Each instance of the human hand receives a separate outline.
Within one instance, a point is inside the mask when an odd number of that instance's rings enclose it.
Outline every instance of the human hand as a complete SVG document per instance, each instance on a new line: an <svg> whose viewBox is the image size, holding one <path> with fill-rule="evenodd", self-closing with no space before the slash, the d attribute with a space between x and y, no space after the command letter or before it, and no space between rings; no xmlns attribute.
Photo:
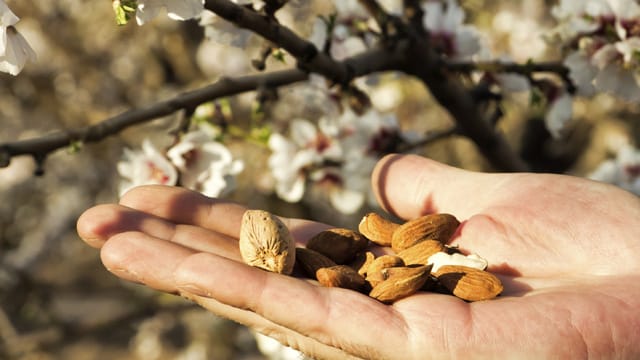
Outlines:
<svg viewBox="0 0 640 360"><path fill-rule="evenodd" d="M433 212L451 213L463 222L450 243L465 251L477 253L489 261L489 270L498 275L506 288L500 297L489 301L468 303L448 295L422 292L388 305L351 290L320 287L309 281L264 271L241 263L237 242L244 207L177 188L153 186L136 188L123 197L119 205L100 205L88 210L78 220L78 233L88 244L101 249L102 260L107 269L122 278L192 299L212 312L244 324L317 358L403 359L512 357L521 358L636 358L640 356L640 242L640 201L636 196L611 186L569 176L538 174L488 174L465 171L415 156L392 155L383 159L374 170L372 186L384 209L406 220ZM296 219L283 219L300 244L329 225Z"/></svg>

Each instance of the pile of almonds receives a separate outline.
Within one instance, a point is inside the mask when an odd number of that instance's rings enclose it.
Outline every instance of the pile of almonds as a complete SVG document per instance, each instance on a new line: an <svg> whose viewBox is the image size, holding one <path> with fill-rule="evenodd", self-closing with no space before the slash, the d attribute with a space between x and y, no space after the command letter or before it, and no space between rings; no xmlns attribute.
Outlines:
<svg viewBox="0 0 640 360"><path fill-rule="evenodd" d="M368 213L361 221L357 231L341 228L334 228L323 231L312 237L304 248L296 246L287 228L278 217L264 210L247 210L243 216L239 242L241 255L245 263L270 271L289 275L293 273L295 266L299 266L306 275L316 280L323 286L347 288L366 294L384 303L391 303L420 291L432 291L451 294L466 301L490 300L502 293L503 287L498 278L487 270L487 261L474 254L465 256L455 248L446 245L460 224L454 216L449 214L429 214L399 225L375 213ZM376 257L371 251L367 251L371 242L384 247L390 247L394 254L387 254Z"/></svg>

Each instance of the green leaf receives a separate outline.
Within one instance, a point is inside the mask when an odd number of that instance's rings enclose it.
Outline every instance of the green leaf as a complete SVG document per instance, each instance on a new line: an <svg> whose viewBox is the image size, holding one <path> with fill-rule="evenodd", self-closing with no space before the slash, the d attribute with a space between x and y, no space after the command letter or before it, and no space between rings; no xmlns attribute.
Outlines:
<svg viewBox="0 0 640 360"><path fill-rule="evenodd" d="M126 25L130 19L134 16L137 6L137 0L113 0L112 3L113 9L115 13L115 20L118 25Z"/></svg>
<svg viewBox="0 0 640 360"><path fill-rule="evenodd" d="M67 148L67 153L71 154L75 154L79 152L83 147L83 142L80 140L71 140Z"/></svg>
<svg viewBox="0 0 640 360"><path fill-rule="evenodd" d="M274 51L273 50L272 55L273 57L280 62L286 64L285 53L280 49L278 49Z"/></svg>
<svg viewBox="0 0 640 360"><path fill-rule="evenodd" d="M260 144L264 145L268 144L269 138L273 132L271 127L267 125L262 126L255 126L251 128L249 136L251 140Z"/></svg>

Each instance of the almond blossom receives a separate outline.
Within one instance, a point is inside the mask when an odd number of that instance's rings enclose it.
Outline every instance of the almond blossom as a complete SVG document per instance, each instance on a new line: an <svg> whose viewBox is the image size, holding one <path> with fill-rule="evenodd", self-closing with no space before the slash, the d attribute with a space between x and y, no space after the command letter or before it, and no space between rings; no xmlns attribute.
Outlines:
<svg viewBox="0 0 640 360"><path fill-rule="evenodd" d="M640 51L640 6L635 0L593 0L582 2L564 0L552 9L552 13L560 23L552 34L552 38L561 45L571 48L564 63L570 70L570 76L581 95L591 96L596 92L609 92L630 101L640 101L640 69L637 55Z"/></svg>
<svg viewBox="0 0 640 360"><path fill-rule="evenodd" d="M165 9L169 18L175 20L188 20L199 16L204 9L204 0L137 0L136 17L137 25L142 25L157 16L163 8Z"/></svg>
<svg viewBox="0 0 640 360"><path fill-rule="evenodd" d="M467 59L479 52L481 48L480 35L476 28L470 25L465 25L464 20L465 16L464 11L455 0L448 0L445 2L429 0L425 2L422 6L424 13L423 20L423 25L429 32L433 44L441 53L451 58L460 60Z"/></svg>
<svg viewBox="0 0 640 360"><path fill-rule="evenodd" d="M287 202L297 202L301 200L305 191L307 176L311 173L319 171L329 163L338 163L342 156L342 149L337 141L327 136L325 131L304 119L294 119L290 126L290 139L278 133L272 134L269 139L269 146L272 152L268 162L269 167L276 181L276 194ZM315 175L317 181L322 179Z"/></svg>
<svg viewBox="0 0 640 360"><path fill-rule="evenodd" d="M342 213L349 214L356 212L366 203L375 204L369 181L371 173L378 159L384 154L390 152L397 143L402 140L395 116L382 114L372 109L362 115L357 115L347 107L339 117L322 117L316 125L307 120L300 119L292 120L289 137L274 132L269 139L269 147L273 151L268 163L276 183L275 190L277 195L285 201L296 202L302 200L309 186L324 192L332 206Z"/></svg>
<svg viewBox="0 0 640 360"><path fill-rule="evenodd" d="M628 144L619 148L615 157L607 160L602 163L592 172L587 177L591 179L616 185L640 196L640 150L632 145Z"/></svg>
<svg viewBox="0 0 640 360"><path fill-rule="evenodd" d="M549 102L545 119L545 126L554 138L561 138L567 125L573 117L573 98L568 92L564 91L548 100Z"/></svg>
<svg viewBox="0 0 640 360"><path fill-rule="evenodd" d="M0 71L8 73L15 76L22 71L27 61L35 61L36 57L35 53L25 39L14 26L20 20L9 8L4 1L0 0Z"/></svg>
<svg viewBox="0 0 640 360"><path fill-rule="evenodd" d="M201 13L199 24L205 29L205 34L206 38L211 39L221 44L230 45L241 48L246 47L252 39L258 38L258 36L249 30L240 28L234 24L220 17L212 11L206 10ZM258 10L264 7L264 2L260 0L232 0L233 3L244 6L250 5L254 10Z"/></svg>
<svg viewBox="0 0 640 360"><path fill-rule="evenodd" d="M178 175L177 171L168 159L152 144L150 140L145 139L142 144L142 149L136 151L124 148L124 158L117 165L118 172L123 178L119 185L119 194L122 195L133 187L152 184L167 185L174 185L177 183Z"/></svg>
<svg viewBox="0 0 640 360"><path fill-rule="evenodd" d="M244 163L240 160L233 159L232 155L228 148L221 143L212 140L210 136L204 131L195 131L185 134L179 141L167 151L167 156L180 172L180 185L190 189L198 191L210 197L222 197L235 188L235 175L239 174L244 168Z"/></svg>

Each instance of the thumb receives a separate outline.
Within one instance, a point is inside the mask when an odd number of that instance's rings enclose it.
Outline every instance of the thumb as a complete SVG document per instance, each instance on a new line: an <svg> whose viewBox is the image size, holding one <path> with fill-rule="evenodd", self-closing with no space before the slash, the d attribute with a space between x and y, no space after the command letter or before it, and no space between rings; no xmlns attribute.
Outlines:
<svg viewBox="0 0 640 360"><path fill-rule="evenodd" d="M372 175L372 187L379 204L387 211L403 219L412 219L429 213L444 212L453 214L461 219L465 219L476 213L488 203L488 189L495 189L496 175L469 171L449 166L420 156L392 154L386 156L377 163Z"/></svg>

